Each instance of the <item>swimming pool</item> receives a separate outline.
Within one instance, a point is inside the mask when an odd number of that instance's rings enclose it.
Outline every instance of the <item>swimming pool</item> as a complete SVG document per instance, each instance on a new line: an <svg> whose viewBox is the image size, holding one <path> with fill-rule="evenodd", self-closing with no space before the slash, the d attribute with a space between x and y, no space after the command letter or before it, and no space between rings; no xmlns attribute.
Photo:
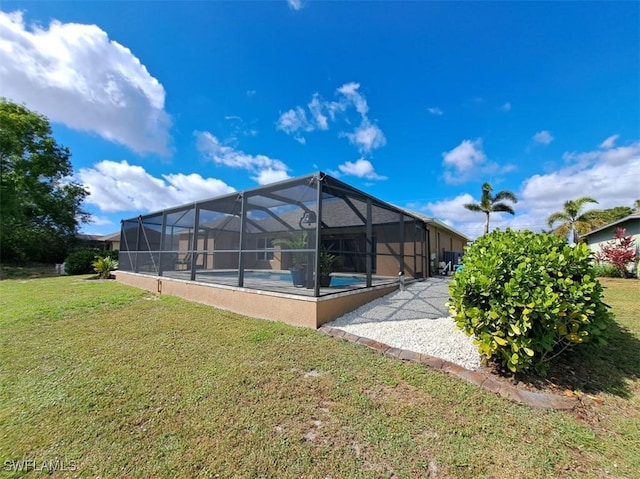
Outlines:
<svg viewBox="0 0 640 479"><path fill-rule="evenodd" d="M249 280L254 279L270 281L279 281L291 283L292 281L291 274L288 272L274 272L266 270L264 271L245 271L244 276L244 280ZM349 286L366 283L366 278L363 276L341 276L332 276L331 282L331 286ZM213 279L217 277L222 278L237 278L239 272L235 271L225 271L221 272L202 272L197 275L205 275L208 277Z"/></svg>

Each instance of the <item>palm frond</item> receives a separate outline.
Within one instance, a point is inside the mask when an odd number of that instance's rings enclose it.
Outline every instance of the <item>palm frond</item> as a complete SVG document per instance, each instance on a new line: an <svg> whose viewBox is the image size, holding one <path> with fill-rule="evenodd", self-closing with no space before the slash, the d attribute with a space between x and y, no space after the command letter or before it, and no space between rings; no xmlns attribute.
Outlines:
<svg viewBox="0 0 640 479"><path fill-rule="evenodd" d="M574 203L580 207L584 206L584 204L588 203L592 203L599 204L597 200L593 198L588 196L584 196L579 198L575 200L573 200Z"/></svg>
<svg viewBox="0 0 640 479"><path fill-rule="evenodd" d="M514 215L515 213L514 209L511 206L504 203L497 203L492 206L492 211L497 212L506 212L511 214Z"/></svg>
<svg viewBox="0 0 640 479"><path fill-rule="evenodd" d="M565 212L555 212L550 215L547 219L548 226L552 228L553 224L559 221L567 222L571 222L572 221L572 217L568 214Z"/></svg>
<svg viewBox="0 0 640 479"><path fill-rule="evenodd" d="M495 195L494 200L495 201L509 200L510 201L514 203L518 202L517 196L512 191L506 190L502 190Z"/></svg>
<svg viewBox="0 0 640 479"><path fill-rule="evenodd" d="M463 204L464 208L465 208L471 211L478 212L484 212L484 210L480 204L474 203Z"/></svg>

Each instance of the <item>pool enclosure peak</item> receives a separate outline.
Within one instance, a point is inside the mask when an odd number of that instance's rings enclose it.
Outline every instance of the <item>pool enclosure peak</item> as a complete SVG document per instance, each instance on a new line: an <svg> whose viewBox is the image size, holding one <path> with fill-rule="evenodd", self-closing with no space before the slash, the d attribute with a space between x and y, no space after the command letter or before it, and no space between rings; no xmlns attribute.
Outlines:
<svg viewBox="0 0 640 479"><path fill-rule="evenodd" d="M322 172L311 174L122 220L120 270L150 275L316 297L339 292L398 281L399 275L408 279L424 277L426 269L427 240L425 219L393 206Z"/></svg>

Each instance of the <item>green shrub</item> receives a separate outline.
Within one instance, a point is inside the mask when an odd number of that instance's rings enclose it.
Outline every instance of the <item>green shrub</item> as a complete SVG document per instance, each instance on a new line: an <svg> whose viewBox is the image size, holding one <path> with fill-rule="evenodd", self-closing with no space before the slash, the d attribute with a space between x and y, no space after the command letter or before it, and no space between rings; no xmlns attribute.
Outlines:
<svg viewBox="0 0 640 479"><path fill-rule="evenodd" d="M452 313L459 328L474 336L480 352L487 360L496 361L514 372L533 370L543 372L548 362L567 349L581 343L594 342L602 343L611 316L607 306L602 301L602 289L593 272L590 252L586 245L569 246L564 239L552 235L508 230L504 231L497 230L478 239L467 251L463 260L464 267L455 276L450 287Z"/></svg>
<svg viewBox="0 0 640 479"><path fill-rule="evenodd" d="M117 260L118 255L118 251L108 251L92 248L94 249L83 249L75 251L68 256L65 261L65 272L70 275L89 274L94 272L93 262L96 260L96 257L109 257Z"/></svg>
<svg viewBox="0 0 640 479"><path fill-rule="evenodd" d="M92 262L92 266L95 272L97 272L100 278L104 279L108 279L112 271L118 268L118 261L108 256L106 257L102 257L96 256L96 260Z"/></svg>
<svg viewBox="0 0 640 479"><path fill-rule="evenodd" d="M620 277L620 273L616 267L612 265L606 264L598 264L593 267L594 273L596 277L613 277L618 278Z"/></svg>

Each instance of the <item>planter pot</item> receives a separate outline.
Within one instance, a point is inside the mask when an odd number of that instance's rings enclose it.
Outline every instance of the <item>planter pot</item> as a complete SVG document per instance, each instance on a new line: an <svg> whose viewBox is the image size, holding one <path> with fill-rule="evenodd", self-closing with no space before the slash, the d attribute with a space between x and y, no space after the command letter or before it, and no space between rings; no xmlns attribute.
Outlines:
<svg viewBox="0 0 640 479"><path fill-rule="evenodd" d="M330 287L331 280L331 276L329 275L322 275L320 276L320 280L319 282L321 287Z"/></svg>
<svg viewBox="0 0 640 479"><path fill-rule="evenodd" d="M304 287L306 284L306 271L303 267L298 269L290 269L293 285L296 287Z"/></svg>

